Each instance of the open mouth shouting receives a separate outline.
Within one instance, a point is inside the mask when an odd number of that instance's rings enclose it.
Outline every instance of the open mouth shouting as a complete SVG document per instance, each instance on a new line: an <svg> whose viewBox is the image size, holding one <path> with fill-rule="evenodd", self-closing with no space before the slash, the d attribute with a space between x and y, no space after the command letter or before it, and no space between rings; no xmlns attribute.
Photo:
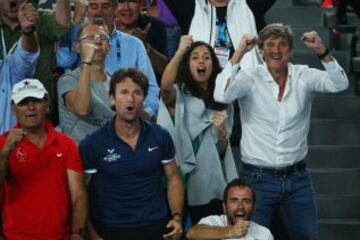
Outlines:
<svg viewBox="0 0 360 240"><path fill-rule="evenodd" d="M11 10L15 9L18 5L18 1L14 0L13 0L9 2L9 5Z"/></svg>
<svg viewBox="0 0 360 240"><path fill-rule="evenodd" d="M136 110L135 106L131 105L130 105L126 107L126 112L129 114L133 114L137 111Z"/></svg>
<svg viewBox="0 0 360 240"><path fill-rule="evenodd" d="M234 215L235 219L246 219L246 217L247 217L245 212L243 211L236 211Z"/></svg>
<svg viewBox="0 0 360 240"><path fill-rule="evenodd" d="M197 69L197 71L198 75L204 77L206 74L206 67L204 66L199 66Z"/></svg>
<svg viewBox="0 0 360 240"><path fill-rule="evenodd" d="M18 14L18 10L20 5L22 2L22 0L11 0L7 2L8 4L8 6L6 8L5 13L8 18L12 19L16 19Z"/></svg>

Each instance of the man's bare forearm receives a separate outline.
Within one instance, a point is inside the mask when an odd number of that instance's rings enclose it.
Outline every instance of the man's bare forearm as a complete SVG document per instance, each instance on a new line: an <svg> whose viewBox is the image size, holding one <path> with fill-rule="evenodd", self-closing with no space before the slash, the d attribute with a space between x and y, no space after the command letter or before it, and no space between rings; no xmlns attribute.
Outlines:
<svg viewBox="0 0 360 240"><path fill-rule="evenodd" d="M163 73L168 63L168 61L167 57L159 52L155 49L149 44L147 45L148 53L149 57L155 71L155 72L161 76L162 76Z"/></svg>
<svg viewBox="0 0 360 240"><path fill-rule="evenodd" d="M69 0L57 0L56 3L55 12L55 16L57 23L63 26L68 27L69 27L71 22L70 5Z"/></svg>
<svg viewBox="0 0 360 240"><path fill-rule="evenodd" d="M182 181L179 173L169 179L168 186L168 198L170 206L170 209L172 214L177 213L182 214L183 207L184 203L184 189Z"/></svg>
<svg viewBox="0 0 360 240"><path fill-rule="evenodd" d="M227 238L231 236L229 227L225 227L211 226L203 224L199 224L190 228L186 235L187 239L194 240L215 240Z"/></svg>
<svg viewBox="0 0 360 240"><path fill-rule="evenodd" d="M84 229L86 225L88 206L87 195L84 191L84 193L80 194L77 198L73 204L73 211L72 226L72 230L76 232L77 231L81 229Z"/></svg>
<svg viewBox="0 0 360 240"><path fill-rule="evenodd" d="M22 46L26 51L31 52L36 52L38 49L39 48L38 41L35 31L33 34L27 35L23 34L22 37L21 42Z"/></svg>

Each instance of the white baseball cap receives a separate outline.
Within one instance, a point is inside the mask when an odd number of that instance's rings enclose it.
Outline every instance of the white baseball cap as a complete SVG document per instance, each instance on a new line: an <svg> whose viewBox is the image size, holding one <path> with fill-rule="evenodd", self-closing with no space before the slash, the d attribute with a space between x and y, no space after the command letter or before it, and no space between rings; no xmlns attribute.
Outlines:
<svg viewBox="0 0 360 240"><path fill-rule="evenodd" d="M31 97L39 99L43 99L48 93L44 86L39 80L35 79L25 79L15 84L12 90L12 96L11 98L14 103L17 104L21 101L26 98Z"/></svg>

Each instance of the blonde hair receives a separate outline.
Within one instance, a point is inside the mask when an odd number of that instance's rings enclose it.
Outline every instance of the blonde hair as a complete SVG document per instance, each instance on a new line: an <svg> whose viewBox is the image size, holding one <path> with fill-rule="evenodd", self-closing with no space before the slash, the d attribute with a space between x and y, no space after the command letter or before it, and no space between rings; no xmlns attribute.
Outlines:
<svg viewBox="0 0 360 240"><path fill-rule="evenodd" d="M274 23L268 25L259 32L258 42L258 46L261 50L264 46L264 42L268 39L273 37L277 38L278 37L283 37L287 39L289 44L290 49L293 49L294 43L294 35L292 30L290 26L289 25L285 25L281 23Z"/></svg>

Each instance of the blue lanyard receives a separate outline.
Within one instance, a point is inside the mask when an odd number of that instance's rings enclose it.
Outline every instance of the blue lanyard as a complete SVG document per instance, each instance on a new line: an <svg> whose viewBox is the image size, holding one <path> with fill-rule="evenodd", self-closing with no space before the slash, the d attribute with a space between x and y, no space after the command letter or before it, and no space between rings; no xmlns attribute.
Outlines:
<svg viewBox="0 0 360 240"><path fill-rule="evenodd" d="M3 59L7 58L9 54L10 56L15 49L17 44L17 41L16 41L7 53L6 49L5 36L3 27L1 27L1 45L3 53Z"/></svg>
<svg viewBox="0 0 360 240"><path fill-rule="evenodd" d="M121 58L121 54L120 41L117 33L116 37L116 41L117 55L117 63L120 68Z"/></svg>

